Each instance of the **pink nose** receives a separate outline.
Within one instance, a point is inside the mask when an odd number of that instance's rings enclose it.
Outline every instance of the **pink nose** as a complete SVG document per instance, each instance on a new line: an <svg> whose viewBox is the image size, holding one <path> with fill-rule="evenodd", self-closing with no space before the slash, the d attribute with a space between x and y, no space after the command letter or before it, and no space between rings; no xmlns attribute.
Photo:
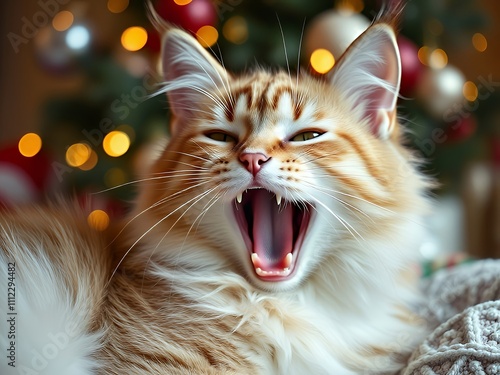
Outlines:
<svg viewBox="0 0 500 375"><path fill-rule="evenodd" d="M258 173L261 168L262 164L263 164L270 159L269 157L264 154L260 153L242 153L239 158L240 160L249 172L254 176Z"/></svg>

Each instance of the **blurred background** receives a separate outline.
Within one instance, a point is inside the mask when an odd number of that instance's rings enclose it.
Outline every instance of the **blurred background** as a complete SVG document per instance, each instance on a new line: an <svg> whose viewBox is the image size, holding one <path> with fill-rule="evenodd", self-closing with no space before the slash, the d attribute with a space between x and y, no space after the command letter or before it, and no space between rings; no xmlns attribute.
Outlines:
<svg viewBox="0 0 500 375"><path fill-rule="evenodd" d="M122 215L134 195L133 176L144 164L153 143L168 133L168 104L164 96L150 97L161 79L157 74L160 38L148 21L145 3L139 0L23 0L0 3L1 32L2 38L0 66L0 204L7 205L35 202L48 195L73 193L83 202L92 196L89 223L103 230L114 215ZM432 193L436 200L437 212L428 218L429 235L421 249L422 256L429 261L455 263L470 257L500 257L500 55L500 3L495 0L416 0L408 2L401 19L401 30L398 40L403 66L400 108L409 136L409 144L428 161L421 167L425 173L439 180L441 186ZM384 4L382 0L157 0L152 3L161 17L188 30L217 56L222 57L227 68L237 73L256 65L301 68L321 77L330 70L346 48L377 16Z"/></svg>

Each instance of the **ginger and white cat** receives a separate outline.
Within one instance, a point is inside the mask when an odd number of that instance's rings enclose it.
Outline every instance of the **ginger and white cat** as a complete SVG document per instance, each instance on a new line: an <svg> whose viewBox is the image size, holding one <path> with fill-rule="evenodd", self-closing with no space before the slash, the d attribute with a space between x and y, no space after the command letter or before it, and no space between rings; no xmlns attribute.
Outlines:
<svg viewBox="0 0 500 375"><path fill-rule="evenodd" d="M170 141L141 181L137 201L130 215L107 237L87 227L83 210L64 206L39 207L0 213L0 275L1 349L12 347L14 367L1 355L1 374L85 375L90 374L176 374L327 375L395 373L403 366L402 360L425 332L410 315L408 307L417 297L410 274L423 226L421 218L428 208L425 190L429 182L415 169L415 158L402 144L403 138L396 111L401 65L392 23L378 20L353 43L328 76L320 78L301 73L296 76L259 69L235 78L189 35L174 28L164 34L162 58L166 92L174 114ZM14 267L15 309L14 346L8 338L7 281L12 274L7 265Z"/></svg>

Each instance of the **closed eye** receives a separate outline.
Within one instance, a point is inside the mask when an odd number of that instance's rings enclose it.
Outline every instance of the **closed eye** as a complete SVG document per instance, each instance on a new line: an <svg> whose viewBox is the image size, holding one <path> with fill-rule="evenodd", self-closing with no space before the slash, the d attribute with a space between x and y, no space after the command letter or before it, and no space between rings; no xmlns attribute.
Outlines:
<svg viewBox="0 0 500 375"><path fill-rule="evenodd" d="M291 142L302 142L310 140L318 137L325 133L317 131L316 131L307 131L297 134L290 139Z"/></svg>
<svg viewBox="0 0 500 375"><path fill-rule="evenodd" d="M236 138L224 132L212 132L204 134L209 138L216 141L229 143L230 142L236 142Z"/></svg>

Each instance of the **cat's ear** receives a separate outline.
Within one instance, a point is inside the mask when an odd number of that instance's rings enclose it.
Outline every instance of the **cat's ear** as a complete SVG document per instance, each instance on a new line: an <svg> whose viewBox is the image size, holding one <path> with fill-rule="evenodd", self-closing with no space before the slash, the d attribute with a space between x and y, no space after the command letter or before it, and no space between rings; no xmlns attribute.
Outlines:
<svg viewBox="0 0 500 375"><path fill-rule="evenodd" d="M351 106L351 110L358 113L362 120L368 120L372 132L382 138L387 138L396 124L396 108L401 76L401 62L395 34L392 27L387 24L382 23L373 25L357 38L342 56L338 63L332 71L330 79L332 84Z"/></svg>
<svg viewBox="0 0 500 375"><path fill-rule="evenodd" d="M165 88L175 119L171 126L171 134L175 134L179 125L184 122L199 115L197 105L205 96L217 103L217 98L226 90L229 80L229 75L219 62L206 51L195 38L182 30L171 28L164 35L162 42L162 50L161 57L163 78L165 79Z"/></svg>

